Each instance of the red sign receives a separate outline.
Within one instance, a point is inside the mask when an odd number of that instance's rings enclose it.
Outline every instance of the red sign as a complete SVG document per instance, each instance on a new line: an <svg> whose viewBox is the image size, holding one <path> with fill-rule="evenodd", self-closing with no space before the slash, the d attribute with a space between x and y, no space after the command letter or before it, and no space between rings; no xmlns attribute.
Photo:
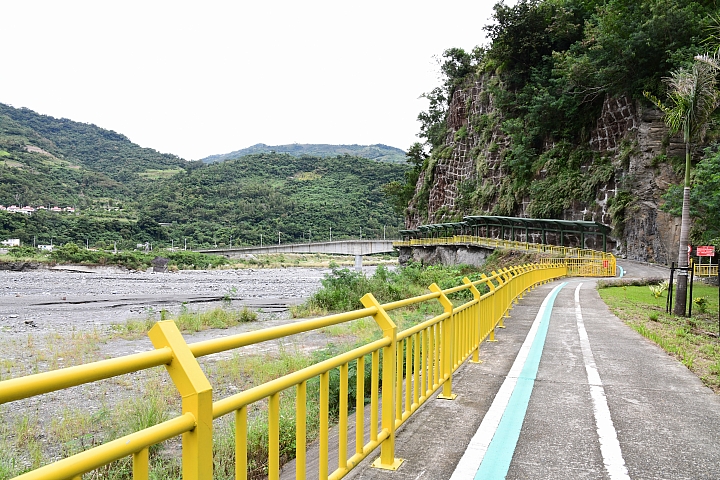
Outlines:
<svg viewBox="0 0 720 480"><path fill-rule="evenodd" d="M715 247L713 246L698 246L697 249L697 256L702 257L713 257L715 254Z"/></svg>

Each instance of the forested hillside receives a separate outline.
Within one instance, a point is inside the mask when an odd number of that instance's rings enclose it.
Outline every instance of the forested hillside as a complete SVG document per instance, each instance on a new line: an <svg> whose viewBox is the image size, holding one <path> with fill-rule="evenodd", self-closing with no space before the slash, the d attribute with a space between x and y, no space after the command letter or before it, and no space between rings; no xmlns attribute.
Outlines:
<svg viewBox="0 0 720 480"><path fill-rule="evenodd" d="M149 180L174 175L182 170L199 166L201 162L188 162L174 155L160 153L152 149L139 147L123 135L88 124L38 114L28 109L18 109L0 103L0 204L20 203L35 205L64 204L88 209L98 199L105 204L123 201L147 188Z"/></svg>
<svg viewBox="0 0 720 480"><path fill-rule="evenodd" d="M633 251L638 259L665 261L673 242L678 202L671 186L681 184L684 167L683 135L675 136L663 123L663 116L647 98L666 100L673 86L664 80L679 71L692 72L695 55L717 50L720 9L715 1L646 0L522 0L513 6L497 3L492 23L486 28L491 43L468 52L458 48L446 49L441 60L443 83L426 95L430 108L420 114L422 143L409 149L414 167L403 182L391 188L399 205L405 205L407 226L461 219L464 215L487 214L598 221L613 226L618 252ZM713 141L719 136L712 117L692 141L693 163L706 163L717 157ZM702 223L696 225L693 235L698 240L720 235L719 229ZM696 214L709 215L706 202ZM695 178L698 186L710 178Z"/></svg>
<svg viewBox="0 0 720 480"><path fill-rule="evenodd" d="M370 145L338 145L316 144L295 144L271 146L260 143L247 148L224 154L214 155L201 159L206 163L219 162L247 155L263 153L287 153L294 156L305 156L328 157L347 155L361 157L383 162L404 164L406 160L405 152L398 148L380 144Z"/></svg>
<svg viewBox="0 0 720 480"><path fill-rule="evenodd" d="M283 242L328 238L332 227L334 238L382 235L383 229L392 236L403 222L384 198L383 185L402 178L405 166L345 155L324 158L270 153L253 155L209 165L185 160L134 144L123 135L91 125L55 118L0 104L0 205L75 207L76 213L37 211L31 215L0 211L0 239L19 237L24 244L59 244L70 242L100 247L133 247L138 243L151 242L157 245L184 245L188 241L190 247L259 243L261 234L268 241L277 241L278 231Z"/></svg>
<svg viewBox="0 0 720 480"><path fill-rule="evenodd" d="M205 244L212 243L224 244L244 242L259 244L261 233L266 242L277 242L278 231L282 242L329 239L332 228L333 238L358 237L361 233L366 237L381 237L386 226L386 233L395 234L401 225L401 218L393 212L382 191L382 186L403 176L404 167L351 156L324 158L306 156L296 157L286 154L257 154L210 165L179 176L157 189L156 193L148 198L141 210L158 222L173 222L168 232L176 237L190 236Z"/></svg>

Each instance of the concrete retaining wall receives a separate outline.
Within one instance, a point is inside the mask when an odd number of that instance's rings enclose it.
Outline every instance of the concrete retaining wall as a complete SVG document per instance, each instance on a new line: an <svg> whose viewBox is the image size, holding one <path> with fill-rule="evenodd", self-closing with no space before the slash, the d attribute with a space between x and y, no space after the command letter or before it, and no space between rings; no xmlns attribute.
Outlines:
<svg viewBox="0 0 720 480"><path fill-rule="evenodd" d="M450 265L465 264L480 267L494 250L490 248L486 248L468 245L440 245L438 246L429 246L399 247L399 264L406 264L410 261L420 263L424 265L433 265L437 264Z"/></svg>

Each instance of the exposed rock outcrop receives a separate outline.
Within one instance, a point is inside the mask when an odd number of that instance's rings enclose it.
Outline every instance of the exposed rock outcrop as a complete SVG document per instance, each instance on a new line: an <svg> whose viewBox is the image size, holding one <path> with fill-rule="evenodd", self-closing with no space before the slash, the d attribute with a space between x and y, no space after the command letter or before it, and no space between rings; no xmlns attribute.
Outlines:
<svg viewBox="0 0 720 480"><path fill-rule="evenodd" d="M573 201L571 206L562 212L562 219L594 221L615 227L610 244L616 254L632 259L666 264L676 260L679 237L679 219L660 211L661 195L672 185L682 181L667 158L684 156L684 146L679 138L670 138L660 112L642 107L639 103L625 97L605 98L601 114L589 136L589 148L611 159L614 173L609 180L598 187L596 198L589 202ZM421 172L417 185L415 197L408 207L407 228L416 228L419 224L452 221L463 215L460 202L466 185L473 189L473 208L479 212L494 212L510 216L528 217L528 207L532 199L527 196L508 200L509 176L502 163L502 153L510 143L499 127L501 120L486 87L487 78L482 78L467 87L454 92L447 115L447 133L444 147L434 153L427 168ZM537 181L545 177L546 171L537 173ZM586 171L593 165L581 165L581 170Z"/></svg>

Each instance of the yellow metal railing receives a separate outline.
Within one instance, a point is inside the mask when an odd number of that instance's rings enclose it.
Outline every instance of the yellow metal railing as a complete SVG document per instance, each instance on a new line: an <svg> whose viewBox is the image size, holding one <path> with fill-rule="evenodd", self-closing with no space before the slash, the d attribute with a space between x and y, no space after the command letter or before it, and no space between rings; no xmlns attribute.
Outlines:
<svg viewBox="0 0 720 480"><path fill-rule="evenodd" d="M554 262L561 261L567 263L570 276L616 276L616 259L613 254L587 249L506 240L466 235L458 235L449 237L414 239L406 241L393 241L393 247L431 246L436 245L473 245L490 248L532 252L549 254L560 258L541 259L541 262Z"/></svg>
<svg viewBox="0 0 720 480"><path fill-rule="evenodd" d="M713 277L718 275L718 264L694 264L694 275L700 277Z"/></svg>
<svg viewBox="0 0 720 480"><path fill-rule="evenodd" d="M565 276L574 268L584 269L580 263L571 267L562 260L503 269L474 282L465 278L462 285L443 290L433 283L428 294L382 305L369 293L362 298L363 309L191 344L187 344L173 321L159 321L148 333L156 350L8 380L0 382L0 403L5 403L164 364L182 399L182 413L177 417L16 477L20 479L80 479L81 475L125 457L132 456L134 479L149 478L149 447L182 434L182 472L185 479L212 479L213 419L234 413L236 479L246 479L248 464L247 438L248 426L248 406L267 398L268 420L268 441L267 475L270 480L278 480L280 467L280 395L284 392L294 393L296 401L296 479L306 479L308 380L319 378L319 479L339 479L379 447L380 455L374 464L380 468L395 469L401 460L395 457L395 431L432 395L442 388L439 398L452 399L452 373L469 358L478 363L481 342L494 339L495 328L501 328L512 306L528 291L543 283ZM213 401L211 385L197 361L199 357L360 319L372 316L382 333L382 338L342 354L220 400ZM349 414L353 408L348 405L349 369L353 364L358 372L366 372L366 361L370 364L370 419L364 418L365 397L358 393L355 408L355 439L347 438ZM427 302L440 302L442 313L400 333L389 312ZM329 467L330 371L339 369L339 432L336 468ZM471 292L473 299L455 307L448 297L463 291ZM365 376L357 373L356 392L365 392ZM482 284L489 290L482 295L478 288ZM592 267L587 274L599 271Z"/></svg>

